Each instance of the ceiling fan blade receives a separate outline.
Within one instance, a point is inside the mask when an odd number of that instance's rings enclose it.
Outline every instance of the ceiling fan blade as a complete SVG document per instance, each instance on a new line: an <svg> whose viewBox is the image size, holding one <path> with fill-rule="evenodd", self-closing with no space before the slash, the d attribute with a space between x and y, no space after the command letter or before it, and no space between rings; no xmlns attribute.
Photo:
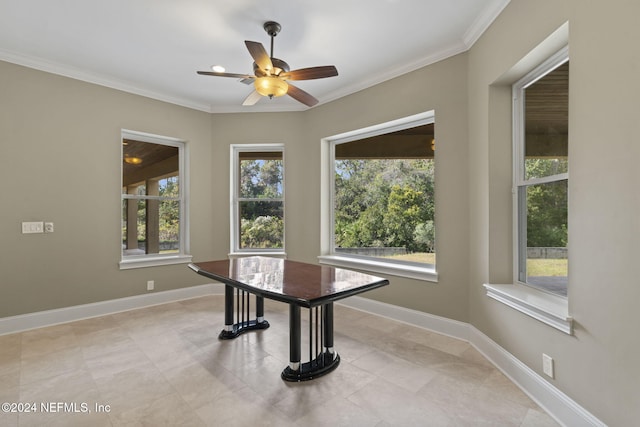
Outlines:
<svg viewBox="0 0 640 427"><path fill-rule="evenodd" d="M296 100L310 107L316 105L319 101L308 93L290 84L289 83L287 94Z"/></svg>
<svg viewBox="0 0 640 427"><path fill-rule="evenodd" d="M248 85L254 84L255 80L255 79L252 75L252 77L243 78L240 82L245 84Z"/></svg>
<svg viewBox="0 0 640 427"><path fill-rule="evenodd" d="M248 50L255 62L261 70L272 70L273 66L272 62L264 47L261 43L257 42L249 41L245 41L245 44Z"/></svg>
<svg viewBox="0 0 640 427"><path fill-rule="evenodd" d="M203 75L214 76L227 77L245 79L249 78L253 79L255 77L254 76L243 74L220 72L198 71L197 70L197 74Z"/></svg>
<svg viewBox="0 0 640 427"><path fill-rule="evenodd" d="M244 106L250 106L254 105L259 101L262 96L255 90L249 94L245 99L242 104Z"/></svg>
<svg viewBox="0 0 640 427"><path fill-rule="evenodd" d="M322 66L299 69L288 72L281 73L279 77L290 80L305 80L318 79L336 76L339 74L335 66L331 65L332 66Z"/></svg>

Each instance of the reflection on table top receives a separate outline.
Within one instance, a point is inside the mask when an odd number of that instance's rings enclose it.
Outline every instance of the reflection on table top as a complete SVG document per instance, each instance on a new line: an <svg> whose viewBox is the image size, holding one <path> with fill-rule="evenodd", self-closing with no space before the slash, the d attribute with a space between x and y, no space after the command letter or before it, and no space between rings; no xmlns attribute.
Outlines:
<svg viewBox="0 0 640 427"><path fill-rule="evenodd" d="M388 280L367 274L350 270L268 257L247 257L228 260L213 261L191 264L190 268L202 275L245 290L273 299L289 302L294 302L299 305L309 307L340 299L389 284Z"/></svg>

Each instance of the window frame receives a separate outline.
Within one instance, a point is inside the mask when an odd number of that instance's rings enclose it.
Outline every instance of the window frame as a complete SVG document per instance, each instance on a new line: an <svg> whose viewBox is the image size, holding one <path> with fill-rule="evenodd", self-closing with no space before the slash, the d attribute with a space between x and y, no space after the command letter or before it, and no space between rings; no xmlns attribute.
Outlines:
<svg viewBox="0 0 640 427"><path fill-rule="evenodd" d="M181 139L130 130L122 129L120 140L121 151L120 156L121 167L120 176L120 210L125 199L138 199L122 192L123 182L123 164L124 153L122 141L128 139L149 143L169 146L178 148L178 167L179 197L177 198L180 204L179 235L179 253L161 254L125 255L122 246L122 218L120 224L119 236L120 258L119 266L120 270L157 266L188 263L192 261L190 253L190 245L188 193L189 186L188 159L188 145L186 141ZM144 199L162 200L158 197L149 196Z"/></svg>
<svg viewBox="0 0 640 427"><path fill-rule="evenodd" d="M430 110L418 114L336 135L326 137L321 139L321 254L318 258L320 263L339 267L359 269L376 273L432 282L438 282L437 265L392 261L386 261L381 258L340 253L335 251L335 218L334 213L335 199L334 195L335 187L335 145L381 135L428 124L435 123L435 110ZM437 231L435 247L437 248Z"/></svg>
<svg viewBox="0 0 640 427"><path fill-rule="evenodd" d="M557 295L544 292L536 288L519 283L513 280L516 276L511 278L511 283L498 284L494 283L483 283L487 297L507 306L523 314L539 321L568 335L573 335L573 318L569 315L568 299ZM569 23L565 22L548 37L519 60L512 68L508 70L493 84L509 90L509 94L504 101L507 108L511 113L513 106L512 87L515 82L530 71L535 69L546 60L563 51L569 51ZM489 103L490 110L503 111L503 103L494 100ZM512 128L513 120L513 113L503 117ZM513 148L513 135L503 142ZM514 222L513 227L513 233L518 232ZM510 166L512 170L513 158ZM516 257L511 257L513 262ZM511 240L514 245L515 240Z"/></svg>
<svg viewBox="0 0 640 427"><path fill-rule="evenodd" d="M513 150L512 172L513 186L513 199L512 204L513 208L513 277L514 283L529 287L562 298L566 299L567 297L545 290L527 282L526 264L527 258L527 215L526 198L522 193L532 186L569 181L569 172L537 178L531 178L527 179L525 167L525 104L524 93L526 89L565 63L569 62L569 49L567 45L548 58L512 85L512 98L513 102L512 123L513 133L512 138Z"/></svg>
<svg viewBox="0 0 640 427"><path fill-rule="evenodd" d="M285 211L286 207L286 178L285 145L282 143L260 143L258 144L230 144L230 168L231 172L230 189L230 252L228 255L231 257L262 255L282 257L286 257L286 222L283 218L283 223L284 227L283 231L282 248L266 249L256 248L244 249L240 248L240 221L239 219L240 211L239 204L244 199L240 197L240 153L249 152L281 152L283 165L282 190L282 197L277 200L282 202L283 210L283 215L286 219ZM267 201L276 201L275 199L260 199Z"/></svg>

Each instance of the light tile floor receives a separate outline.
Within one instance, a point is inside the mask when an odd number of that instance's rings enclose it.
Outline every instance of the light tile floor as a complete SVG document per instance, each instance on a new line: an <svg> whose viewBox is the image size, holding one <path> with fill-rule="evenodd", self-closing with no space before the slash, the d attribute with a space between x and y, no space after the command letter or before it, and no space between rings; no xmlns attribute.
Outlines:
<svg viewBox="0 0 640 427"><path fill-rule="evenodd" d="M528 426L558 426L551 418L467 343L394 321L341 306L335 305L335 346L341 357L341 365L329 375L308 382L287 383L279 375L288 362L288 310L285 304L267 301L265 318L272 324L268 330L247 333L234 340L221 341L217 339L223 320L223 296L208 296L9 335L0 336L0 402L15 402L14 408L32 412L0 412L0 426L207 426Z"/></svg>

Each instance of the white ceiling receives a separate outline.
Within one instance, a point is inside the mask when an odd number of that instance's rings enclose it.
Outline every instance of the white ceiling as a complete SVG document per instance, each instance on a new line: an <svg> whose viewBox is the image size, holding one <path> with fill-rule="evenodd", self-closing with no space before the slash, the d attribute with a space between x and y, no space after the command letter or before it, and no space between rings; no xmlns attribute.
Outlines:
<svg viewBox="0 0 640 427"><path fill-rule="evenodd" d="M296 85L325 103L469 49L510 0L126 0L0 0L0 59L10 62L210 112L298 111L308 108L289 97L262 99L254 106L242 107L242 101L253 89L232 78L201 76L195 70L209 71L213 64L222 64L228 72L252 74L252 61L243 40L258 41L270 51L270 39L262 27L265 21L273 20L282 24L282 32L275 38L274 56L286 61L292 69L324 65L336 65L339 76L320 80L298 81Z"/></svg>

